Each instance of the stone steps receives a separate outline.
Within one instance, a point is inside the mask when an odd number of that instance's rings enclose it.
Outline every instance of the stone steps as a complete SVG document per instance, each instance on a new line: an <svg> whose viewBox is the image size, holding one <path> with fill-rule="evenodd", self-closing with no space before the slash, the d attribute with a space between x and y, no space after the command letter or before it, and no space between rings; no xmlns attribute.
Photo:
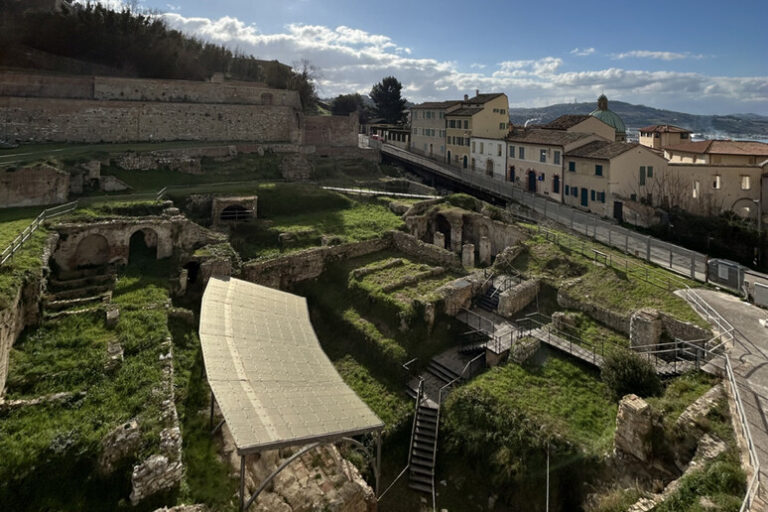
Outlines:
<svg viewBox="0 0 768 512"><path fill-rule="evenodd" d="M48 312L60 312L78 307L95 303L106 303L110 302L112 294L111 290L103 293L92 296L83 297L81 298L60 300L44 301L44 309Z"/></svg>

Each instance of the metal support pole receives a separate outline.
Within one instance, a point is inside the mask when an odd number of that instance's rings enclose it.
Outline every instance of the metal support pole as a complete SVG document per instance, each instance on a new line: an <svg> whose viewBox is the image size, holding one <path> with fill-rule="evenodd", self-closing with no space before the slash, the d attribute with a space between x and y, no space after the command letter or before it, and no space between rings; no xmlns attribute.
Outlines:
<svg viewBox="0 0 768 512"><path fill-rule="evenodd" d="M239 511L243 512L245 507L245 456L241 454L240 477L240 481L239 502L240 500Z"/></svg>
<svg viewBox="0 0 768 512"><path fill-rule="evenodd" d="M210 403L211 401L210 409L209 430L212 430L213 428L214 407L214 395L212 391L211 392Z"/></svg>
<svg viewBox="0 0 768 512"><path fill-rule="evenodd" d="M376 476L376 486L375 490L376 496L378 496L380 487L381 475L381 450L382 446L381 439L381 431L376 431L376 470L375 468Z"/></svg>

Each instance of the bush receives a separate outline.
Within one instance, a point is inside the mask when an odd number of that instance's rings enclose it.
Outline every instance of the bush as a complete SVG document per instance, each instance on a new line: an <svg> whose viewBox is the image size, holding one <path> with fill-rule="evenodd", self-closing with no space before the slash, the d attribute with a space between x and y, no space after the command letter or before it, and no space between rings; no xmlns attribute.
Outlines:
<svg viewBox="0 0 768 512"><path fill-rule="evenodd" d="M609 354L605 358L601 374L602 379L613 393L615 399L618 400L626 394L635 394L642 397L655 396L660 394L662 390L661 382L652 364L635 353L627 350L618 350Z"/></svg>
<svg viewBox="0 0 768 512"><path fill-rule="evenodd" d="M450 204L456 207L471 211L476 211L478 208L478 203L476 199L468 194L459 193L448 196L447 201Z"/></svg>

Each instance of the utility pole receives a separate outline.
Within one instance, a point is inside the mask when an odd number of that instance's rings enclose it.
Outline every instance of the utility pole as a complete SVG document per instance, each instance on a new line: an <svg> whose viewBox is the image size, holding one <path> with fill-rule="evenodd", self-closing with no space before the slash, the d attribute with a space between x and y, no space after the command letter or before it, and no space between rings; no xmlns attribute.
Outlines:
<svg viewBox="0 0 768 512"><path fill-rule="evenodd" d="M761 199L753 199L757 206L757 228L758 238L757 245L756 266L760 266L762 262L762 204Z"/></svg>

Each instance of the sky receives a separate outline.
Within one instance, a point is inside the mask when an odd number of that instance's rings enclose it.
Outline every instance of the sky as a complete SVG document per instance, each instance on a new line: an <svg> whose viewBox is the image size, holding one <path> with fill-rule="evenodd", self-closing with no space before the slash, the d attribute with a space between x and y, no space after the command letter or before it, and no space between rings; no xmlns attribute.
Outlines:
<svg viewBox="0 0 768 512"><path fill-rule="evenodd" d="M603 92L612 100L699 114L754 113L768 115L768 0L678 0L666 1L592 0L476 1L390 0L384 1L318 0L140 0L139 7L155 11L171 27L204 40L219 43L263 59L275 59L294 66L305 60L316 68L318 94L324 98L355 92L365 94L385 76L394 75L403 85L403 96L414 103L460 98L475 91L507 93L511 107L538 107L558 103L593 101Z"/></svg>

